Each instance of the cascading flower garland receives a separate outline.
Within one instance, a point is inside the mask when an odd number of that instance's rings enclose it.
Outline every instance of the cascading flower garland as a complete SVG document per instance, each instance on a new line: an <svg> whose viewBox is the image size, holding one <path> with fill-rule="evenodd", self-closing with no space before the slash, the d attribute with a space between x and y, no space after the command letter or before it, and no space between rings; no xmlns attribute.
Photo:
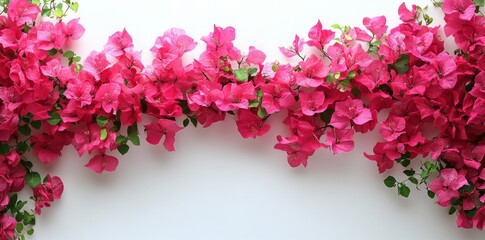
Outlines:
<svg viewBox="0 0 485 240"><path fill-rule="evenodd" d="M290 131L277 137L276 149L287 152L290 167L307 166L307 160L318 148L329 148L334 154L351 151L354 146L353 137L355 133L366 133L378 126L382 139L366 157L376 162L380 174L398 165L405 176L401 182L391 175L383 181L387 187L396 187L399 195L409 197L411 184L424 187L440 206L449 207L449 214L457 213L457 227L483 229L485 225L485 170L483 162L485 153L485 18L481 10L484 0L447 0L433 3L445 13L445 35L453 37L458 48L453 54L447 53L438 34L439 27L430 27L432 20L422 8L413 5L409 10L404 3L399 7L400 25L389 30L384 16L363 19L364 28L334 25L329 29L324 29L320 21L309 30L307 41L297 35L290 47L279 49L287 58L300 58L296 65L265 61L265 53L251 46L245 55L234 46L235 28L214 26L214 31L201 39L207 46L199 58L184 66L182 59L185 53L194 49L197 43L181 29L170 29L157 39L152 50L154 61L145 68L127 30L114 33L101 52L92 52L81 65L79 56L68 49L72 41L79 39L84 31L77 18L64 23L63 18L69 10L77 11L78 4L69 0L2 0L0 23L0 239L23 239L32 233L36 214L61 197L64 187L60 177L47 175L44 179L33 169L38 160L26 160L26 153L30 151L42 163L47 164L58 159L64 146L73 145L80 156L88 152L92 157L85 166L97 173L116 170L119 159L110 152L127 153L131 145L140 145L138 124L146 117L152 121L143 127L147 134L146 142L157 145L161 140L166 151L174 151L175 134L189 125L208 127L232 114L243 138L255 138L271 131L267 119L276 113L285 114L284 123ZM17 193L25 189L25 184L33 190L30 200L21 199ZM378 124L380 111L387 117ZM35 209L28 209L30 201Z"/></svg>

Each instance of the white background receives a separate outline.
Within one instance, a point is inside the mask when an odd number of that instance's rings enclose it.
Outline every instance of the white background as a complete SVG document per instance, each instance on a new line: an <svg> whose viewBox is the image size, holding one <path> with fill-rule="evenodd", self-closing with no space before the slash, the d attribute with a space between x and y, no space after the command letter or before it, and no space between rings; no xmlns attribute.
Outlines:
<svg viewBox="0 0 485 240"><path fill-rule="evenodd" d="M409 239L483 239L484 233L474 230L458 230L454 218L447 215L447 210L438 206L423 193L413 190L409 199L398 197L395 189L387 189L381 181L388 175L378 175L375 163L363 158L362 151L370 152L373 143L379 139L377 134L357 135L356 148L352 153L334 156L327 150L318 151L310 160L308 168L291 169L286 162L285 153L273 149L277 133L284 132L278 122L282 120L281 116L271 120L276 125L268 135L255 140L241 139L234 122L230 119L206 129L188 127L176 136L176 153L167 153L161 145L151 146L143 142L141 147L131 149L121 160L117 172L98 175L83 167L89 157L78 158L71 146L67 148L58 162L45 166L43 170L62 177L66 188L62 199L54 204L53 208L43 210L43 214L38 220L34 240L143 239ZM125 0L81 1L79 15L86 30L85 36L77 43L78 52L85 56L92 50L100 50L111 34L125 27L133 37L136 49L143 50L146 65L150 57L149 50L158 35L172 27L181 27L196 40L212 31L213 25L237 27L236 45L245 52L251 44L267 53L267 60L284 60L277 47L290 45L296 33L305 38L309 29L320 19L325 27L335 23L360 26L364 16L387 15L389 25L396 25L399 1L369 0L322 1L308 0L302 1L248 0L239 2L224 0L130 1ZM428 4L426 0L407 2ZM200 42L196 52L201 52L203 46Z"/></svg>

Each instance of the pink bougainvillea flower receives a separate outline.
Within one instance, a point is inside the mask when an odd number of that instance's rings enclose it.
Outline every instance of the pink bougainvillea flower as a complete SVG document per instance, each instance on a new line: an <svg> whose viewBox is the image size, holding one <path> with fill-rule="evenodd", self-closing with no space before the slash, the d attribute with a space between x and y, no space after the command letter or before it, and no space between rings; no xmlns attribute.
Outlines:
<svg viewBox="0 0 485 240"><path fill-rule="evenodd" d="M132 38L128 32L124 28L123 31L119 31L110 36L108 42L104 47L104 51L108 54L113 55L111 56L117 57L121 56L127 51L132 50L134 46L133 43Z"/></svg>
<svg viewBox="0 0 485 240"><path fill-rule="evenodd" d="M249 48L249 52L247 57L246 60L247 63L259 65L259 64L263 64L264 60L265 60L266 56L262 51L258 50L253 46L250 46Z"/></svg>
<svg viewBox="0 0 485 240"><path fill-rule="evenodd" d="M236 122L239 131L242 137L247 138L255 138L258 136L262 136L269 132L271 126L263 121L258 115L253 113L249 110L238 110L238 119Z"/></svg>
<svg viewBox="0 0 485 240"><path fill-rule="evenodd" d="M327 108L328 104L325 100L325 96L323 92L321 91L314 91L310 93L302 92L300 92L299 99L299 100L303 114L307 115L308 116L312 116L318 113L324 112Z"/></svg>
<svg viewBox="0 0 485 240"><path fill-rule="evenodd" d="M84 27L80 24L79 23L79 18L73 18L75 19L71 19L66 25L64 22L61 22L63 28L63 32L65 36L65 42L66 46L70 46L71 40L77 40L81 38L85 31Z"/></svg>
<svg viewBox="0 0 485 240"><path fill-rule="evenodd" d="M332 129L326 133L326 142L331 145L331 147L333 154L339 154L337 153L347 152L351 151L354 147L354 143L353 138L354 134L354 130L350 129Z"/></svg>
<svg viewBox="0 0 485 240"><path fill-rule="evenodd" d="M42 24L38 26L37 31L37 36L38 48L42 50L46 50L47 51L53 49L58 49L62 48L65 43L66 37L65 39L65 34L63 32L62 25L58 24L54 24L50 22L42 22Z"/></svg>
<svg viewBox="0 0 485 240"><path fill-rule="evenodd" d="M50 207L52 202L61 198L61 196L64 190L64 185L60 178L56 176L52 177L48 174L46 178L46 181L40 184L33 189L33 196L35 200L35 213L40 216L41 212L42 207Z"/></svg>
<svg viewBox="0 0 485 240"><path fill-rule="evenodd" d="M40 11L39 7L37 5L33 4L26 0L11 0L8 6L8 16L10 20L14 22L17 26L21 26L25 24L29 25L33 23L36 19Z"/></svg>
<svg viewBox="0 0 485 240"><path fill-rule="evenodd" d="M406 125L406 121L405 118L392 115L393 116L389 116L387 120L382 123L381 123L379 131L383 137L386 141L392 141L396 139L400 136L405 133L404 130Z"/></svg>
<svg viewBox="0 0 485 240"><path fill-rule="evenodd" d="M154 145L159 143L162 137L166 136L165 137L163 144L167 151L174 151L175 134L183 128L178 126L174 121L166 119L159 119L158 122L154 122L144 126L147 133L147 139L146 137L147 142Z"/></svg>
<svg viewBox="0 0 485 240"><path fill-rule="evenodd" d="M388 28L386 24L386 20L385 16L380 16L372 18L366 17L363 20L363 25L371 32L375 35L377 39L380 39L383 35L383 34L387 32L387 28Z"/></svg>
<svg viewBox="0 0 485 240"><path fill-rule="evenodd" d="M308 46L313 46L319 49L323 49L325 45L329 43L333 40L335 36L335 32L325 29L322 28L322 24L319 19L317 23L317 24L311 28L307 36L311 39L306 42Z"/></svg>
<svg viewBox="0 0 485 240"><path fill-rule="evenodd" d="M118 109L119 102L118 99L121 92L121 88L119 84L115 83L107 83L102 85L101 85L96 94L95 99L100 104L102 108L106 113L110 113L114 112L115 114Z"/></svg>
<svg viewBox="0 0 485 240"><path fill-rule="evenodd" d="M288 47L289 48L281 47L279 48L282 54L287 57L292 57L299 53L303 51L304 46L305 42L304 39L299 39L301 38L297 35L295 35L294 42L293 40L292 46Z"/></svg>
<svg viewBox="0 0 485 240"><path fill-rule="evenodd" d="M44 133L42 134L33 135L31 138L32 143L34 143L33 150L33 154L38 157L41 162L46 163L52 162L61 156L61 151L65 145L69 143L69 141L65 135L60 135L54 136Z"/></svg>
<svg viewBox="0 0 485 240"><path fill-rule="evenodd" d="M361 83L368 88L369 91L373 91L375 87L388 82L391 78L389 73L387 69L387 66L380 61L376 60L375 60L370 63L368 67L367 67L362 70L362 74L355 80Z"/></svg>
<svg viewBox="0 0 485 240"><path fill-rule="evenodd" d="M262 101L262 105L265 109L268 114L272 114L279 111L283 109L288 109L292 107L296 104L296 100L288 86L282 84L274 83L270 83L261 87L263 94Z"/></svg>
<svg viewBox="0 0 485 240"><path fill-rule="evenodd" d="M443 52L438 55L431 60L430 58L431 64L426 66L422 68L420 72L423 79L436 79L439 85L444 89L449 89L453 88L456 84L457 80L457 74L456 70L457 68L456 63L453 57L444 52Z"/></svg>
<svg viewBox="0 0 485 240"><path fill-rule="evenodd" d="M403 2L399 7L398 11L399 15L401 21L406 22L413 22L416 20L417 16L417 9L416 5L413 4L412 6L412 10L410 10L407 8L405 3Z"/></svg>
<svg viewBox="0 0 485 240"><path fill-rule="evenodd" d="M19 116L13 112L12 112L7 109L3 109L0 113L0 141L7 141L9 140L11 135L15 133L17 130L19 120Z"/></svg>
<svg viewBox="0 0 485 240"><path fill-rule="evenodd" d="M100 80L100 73L104 71L110 64L106 58L106 54L103 52L99 53L95 51L92 51L86 59L83 65L83 70L91 74L95 79L96 80Z"/></svg>
<svg viewBox="0 0 485 240"><path fill-rule="evenodd" d="M361 125L365 124L370 121L372 121L372 114L369 108L364 108L362 100L358 99L351 99L349 96L345 101L337 102L335 105L335 112L332 116L330 124L336 128L341 129L348 127L351 123L357 125Z"/></svg>
<svg viewBox="0 0 485 240"><path fill-rule="evenodd" d="M232 83L228 84L223 88L222 93L218 100L215 101L215 103L220 110L225 111L229 111L239 109L249 109L249 100L253 100L256 99L254 85L250 82L246 82L248 83L240 84Z"/></svg>
<svg viewBox="0 0 485 240"><path fill-rule="evenodd" d="M13 239L15 231L15 228L17 224L17 221L13 218L9 216L6 214L0 214L0 239L10 240Z"/></svg>
<svg viewBox="0 0 485 240"><path fill-rule="evenodd" d="M298 85L305 87L316 87L320 86L325 83L325 78L329 72L329 68L325 65L324 65L322 60L317 57L316 55L312 54L309 58L304 61L301 61L299 64L302 70L301 73L296 75L296 81Z"/></svg>
<svg viewBox="0 0 485 240"><path fill-rule="evenodd" d="M110 172L115 171L118 165L119 160L115 157L107 155L103 153L104 154L99 154L91 158L87 164L84 166L86 167L99 174L100 174L104 171L108 171Z"/></svg>
<svg viewBox="0 0 485 240"><path fill-rule="evenodd" d="M434 192L438 196L438 201L437 203L441 206L445 207L450 205L451 199L459 197L459 193L458 190L462 187L469 184L468 183L464 175L458 173L455 168L449 168L441 170L439 177L432 181L429 185L430 190Z"/></svg>
<svg viewBox="0 0 485 240"><path fill-rule="evenodd" d="M221 28L214 25L214 31L207 36L203 37L202 40L206 43L206 47L207 51L213 52L220 56L228 56L232 60L236 60L240 58L240 53L238 49L234 47L233 43L231 42L235 40L235 29L232 27Z"/></svg>
<svg viewBox="0 0 485 240"><path fill-rule="evenodd" d="M475 16L475 5L474 5L472 0L446 0L448 1L443 1L442 9L445 14L458 14L459 18L463 20L469 20Z"/></svg>

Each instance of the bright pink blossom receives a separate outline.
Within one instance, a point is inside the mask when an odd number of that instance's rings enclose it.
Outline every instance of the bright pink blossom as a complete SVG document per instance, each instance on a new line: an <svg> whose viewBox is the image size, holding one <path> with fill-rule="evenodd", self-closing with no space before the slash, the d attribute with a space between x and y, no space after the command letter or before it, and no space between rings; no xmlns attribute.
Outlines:
<svg viewBox="0 0 485 240"><path fill-rule="evenodd" d="M380 16L372 18L366 17L363 20L363 25L376 36L377 39L380 39L385 32L386 34L387 29L386 20L385 16Z"/></svg>
<svg viewBox="0 0 485 240"><path fill-rule="evenodd" d="M147 142L154 145L160 142L161 138L165 136L163 144L167 151L174 151L175 134L183 128L178 126L174 121L166 119L159 119L156 123L154 122L144 126L147 133L147 139L146 137Z"/></svg>
<svg viewBox="0 0 485 240"><path fill-rule="evenodd" d="M323 29L320 20L318 20L317 24L311 28L307 36L311 39L307 41L307 45L309 46L313 46L319 49L323 49L325 45L329 43L334 39L335 35L333 31L325 29Z"/></svg>
<svg viewBox="0 0 485 240"><path fill-rule="evenodd" d="M451 205L450 200L453 198L458 198L459 194L458 190L462 187L469 184L468 183L465 177L457 172L455 168L449 168L441 170L439 177L432 181L429 185L430 190L436 194L438 198L438 204L444 207Z"/></svg>
<svg viewBox="0 0 485 240"><path fill-rule="evenodd" d="M33 189L33 196L35 200L35 213L40 216L41 212L42 207L50 207L52 202L61 198L61 196L64 190L64 186L62 180L56 176L52 177L47 174L46 181L39 185Z"/></svg>
<svg viewBox="0 0 485 240"><path fill-rule="evenodd" d="M11 0L8 6L8 16L11 21L15 22L17 26L21 26L25 24L29 25L33 23L37 17L40 12L40 10L38 6L34 4L29 3L29 1L25 0Z"/></svg>
<svg viewBox="0 0 485 240"><path fill-rule="evenodd" d="M246 59L246 62L252 64L257 64L255 65L261 64L263 63L266 57L266 56L262 51L258 50L253 46L250 46L248 55Z"/></svg>
<svg viewBox="0 0 485 240"><path fill-rule="evenodd" d="M332 129L326 133L326 142L331 145L331 147L333 154L334 154L351 151L354 147L354 143L353 138L354 134L354 130L350 129Z"/></svg>
<svg viewBox="0 0 485 240"><path fill-rule="evenodd" d="M118 165L119 160L115 157L107 155L103 153L104 154L99 154L91 158L87 164L84 166L86 167L99 174L100 174L104 171L108 171L110 172L115 171Z"/></svg>
<svg viewBox="0 0 485 240"><path fill-rule="evenodd" d="M417 16L417 9L416 5L413 4L412 6L412 10L410 10L407 8L405 3L403 2L399 7L398 11L399 15L401 21L406 22L413 22L416 20Z"/></svg>
<svg viewBox="0 0 485 240"><path fill-rule="evenodd" d="M215 102L218 108L223 111L229 111L239 109L249 109L249 100L252 100L256 98L255 93L254 85L250 82L247 83L241 84L232 83L228 84L223 88L222 93L219 97Z"/></svg>
<svg viewBox="0 0 485 240"><path fill-rule="evenodd" d="M472 1L473 0L446 0L448 1L443 1L442 9L445 14L458 14L460 19L465 20L470 20L474 15L475 17L475 6Z"/></svg>
<svg viewBox="0 0 485 240"><path fill-rule="evenodd" d="M320 86L325 83L325 78L329 72L329 68L325 65L324 65L322 60L317 57L316 55L312 54L309 58L304 61L301 61L299 64L302 70L296 77L296 81L298 85L305 87L316 87Z"/></svg>
<svg viewBox="0 0 485 240"><path fill-rule="evenodd" d="M77 40L81 38L85 31L84 27L80 24L79 23L79 18L74 18L76 19L72 19L66 24L65 25L62 21L63 32L66 38L65 40L66 46L70 46L71 40Z"/></svg>
<svg viewBox="0 0 485 240"><path fill-rule="evenodd" d="M328 106L328 104L325 100L325 96L323 92L321 91L313 91L315 92L308 93L304 92L300 92L299 99L299 100L303 114L307 115L308 116L312 116L316 114L316 113L320 113L326 110Z"/></svg>
<svg viewBox="0 0 485 240"><path fill-rule="evenodd" d="M130 34L125 30L127 29L123 29L123 31L119 31L110 36L108 42L104 47L105 52L115 57L118 57L122 55L127 51L131 50L134 46Z"/></svg>
<svg viewBox="0 0 485 240"><path fill-rule="evenodd" d="M15 231L15 228L17 224L17 221L13 218L5 214L0 214L0 239L10 240L13 239Z"/></svg>
<svg viewBox="0 0 485 240"><path fill-rule="evenodd" d="M303 48L305 43L304 39L299 39L301 38L297 35L296 34L293 42L291 46L289 48L281 47L279 48L282 53L287 57L292 57L299 53L303 51Z"/></svg>
<svg viewBox="0 0 485 240"><path fill-rule="evenodd" d="M119 84L115 83L108 83L101 85L96 94L95 99L98 103L100 103L103 110L107 113L116 112L118 109L119 102L118 99L121 92L121 88Z"/></svg>
<svg viewBox="0 0 485 240"><path fill-rule="evenodd" d="M263 121L257 114L253 113L249 110L238 110L238 119L236 122L239 131L241 135L245 138L255 138L258 136L262 136L269 132L271 126Z"/></svg>

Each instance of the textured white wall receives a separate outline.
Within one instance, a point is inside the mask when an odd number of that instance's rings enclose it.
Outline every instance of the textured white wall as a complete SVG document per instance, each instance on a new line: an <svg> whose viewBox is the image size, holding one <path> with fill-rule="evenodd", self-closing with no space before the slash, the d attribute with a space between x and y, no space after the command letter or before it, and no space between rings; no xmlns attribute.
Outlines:
<svg viewBox="0 0 485 240"><path fill-rule="evenodd" d="M167 153L162 146L152 146L143 142L141 147L131 149L121 160L117 172L98 175L83 167L89 158L79 159L71 147L66 148L60 161L43 168L63 178L66 188L62 199L49 209L45 209L38 222L34 239L48 240L145 239L409 239L483 239L484 233L474 230L460 230L456 228L454 217L447 216L447 211L428 199L424 192L412 191L410 199L399 198L396 192L385 187L374 163L364 158L362 152L370 152L372 145L378 138L377 134L357 135L356 148L352 153L333 156L327 151L319 151L310 159L308 168L291 169L287 164L285 153L273 149L277 134L283 129L277 122L282 120L280 115L271 121L276 124L270 134L255 140L245 140L240 137L232 119L216 124L208 129L190 128L181 131L176 138L176 153ZM133 37L136 49L143 50L145 63L150 59L149 50L158 35L172 27L184 28L195 40L210 32L214 23L220 26L235 26L237 31L236 45L245 51L252 44L267 53L267 60L284 60L277 47L291 44L295 33L303 37L319 18L326 27L334 24L361 25L362 17L386 14L391 27L398 20L397 11L400 1L367 0L324 1L304 0L299 1L253 0L240 1L206 0L152 1L105 0L101 1L82 0L78 16L86 29L85 37L77 43L78 52L84 57L92 50L101 50L109 35L125 27ZM430 4L427 0L414 0L407 3ZM196 53L204 47L199 44Z"/></svg>

